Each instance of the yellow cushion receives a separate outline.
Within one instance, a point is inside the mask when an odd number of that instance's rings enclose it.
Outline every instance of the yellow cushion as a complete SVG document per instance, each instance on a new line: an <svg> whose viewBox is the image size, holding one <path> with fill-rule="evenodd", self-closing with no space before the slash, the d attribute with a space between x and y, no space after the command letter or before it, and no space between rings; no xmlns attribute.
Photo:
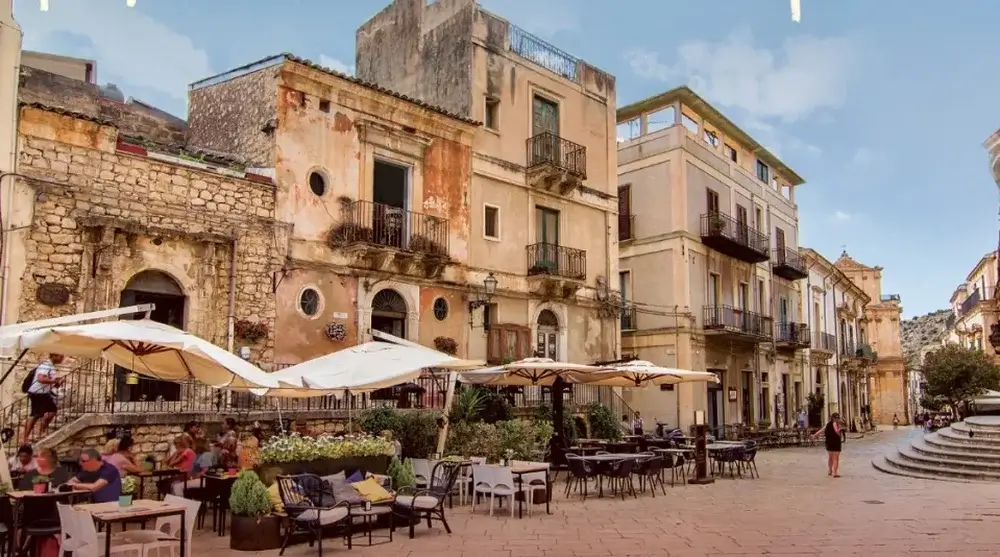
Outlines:
<svg viewBox="0 0 1000 557"><path fill-rule="evenodd" d="M273 483L268 489L268 495L274 512L279 513L284 513L284 506L280 494L278 483Z"/></svg>
<svg viewBox="0 0 1000 557"><path fill-rule="evenodd" d="M371 478L358 482L350 484L359 494L365 500L376 503L392 499L390 493L383 488L375 479Z"/></svg>

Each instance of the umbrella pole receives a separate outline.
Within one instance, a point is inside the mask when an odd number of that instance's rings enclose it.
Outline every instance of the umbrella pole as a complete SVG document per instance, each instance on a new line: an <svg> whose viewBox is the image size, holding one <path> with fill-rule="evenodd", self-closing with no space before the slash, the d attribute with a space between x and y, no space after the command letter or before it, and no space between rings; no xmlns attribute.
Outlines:
<svg viewBox="0 0 1000 557"><path fill-rule="evenodd" d="M553 462L557 462L555 452L564 450L566 444L563 436L564 410L564 398L563 393L565 382L561 376L557 376L553 382L551 390L553 415L553 436L550 443L550 458Z"/></svg>
<svg viewBox="0 0 1000 557"><path fill-rule="evenodd" d="M443 416L445 417L443 426L439 432L437 444L437 454L444 455L445 446L450 422L449 418L450 410L452 406L458 376L458 372L449 372L449 383L445 398Z"/></svg>

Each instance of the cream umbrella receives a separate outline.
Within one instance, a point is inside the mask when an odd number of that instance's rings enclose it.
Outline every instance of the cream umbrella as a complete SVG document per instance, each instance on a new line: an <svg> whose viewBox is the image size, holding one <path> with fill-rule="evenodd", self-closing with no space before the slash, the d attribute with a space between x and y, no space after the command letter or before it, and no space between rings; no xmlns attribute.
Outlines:
<svg viewBox="0 0 1000 557"><path fill-rule="evenodd" d="M601 367L563 362L559 362L549 358L534 357L491 368L475 371L471 371L459 374L459 380L464 383L479 385L510 386L528 386L533 385L550 386L559 378L568 383L585 383L589 382L588 376L606 369Z"/></svg>
<svg viewBox="0 0 1000 557"><path fill-rule="evenodd" d="M193 379L213 387L238 390L285 387L282 382L243 359L205 340L179 329L146 319L138 320L121 320L73 326L59 326L6 334L0 340L0 344L6 349L47 353L57 353L76 358L102 359L143 375L157 379L176 382Z"/></svg>
<svg viewBox="0 0 1000 557"><path fill-rule="evenodd" d="M703 382L720 383L717 375L713 373L661 367L647 361L637 360L610 366L608 370L600 371L586 376L587 383L601 386L628 387L638 387L662 385L672 385L691 382Z"/></svg>

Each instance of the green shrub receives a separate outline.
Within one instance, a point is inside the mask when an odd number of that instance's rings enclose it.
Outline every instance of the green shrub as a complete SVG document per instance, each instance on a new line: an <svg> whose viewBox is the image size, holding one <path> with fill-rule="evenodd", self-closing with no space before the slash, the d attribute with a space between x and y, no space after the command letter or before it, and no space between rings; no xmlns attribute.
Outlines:
<svg viewBox="0 0 1000 557"><path fill-rule="evenodd" d="M493 390L479 387L479 389L483 396L483 406L479 413L479 419L487 423L495 423L512 419L512 410L505 396Z"/></svg>
<svg viewBox="0 0 1000 557"><path fill-rule="evenodd" d="M434 411L409 411L401 414L399 429L393 431L394 436L400 441L403 457L408 458L426 458L435 452L436 448L439 428L438 423L441 413Z"/></svg>
<svg viewBox="0 0 1000 557"><path fill-rule="evenodd" d="M382 432L388 430L396 434L400 429L402 417L400 412L391 407L377 407L362 411L357 422L363 431L371 435L381 435Z"/></svg>
<svg viewBox="0 0 1000 557"><path fill-rule="evenodd" d="M491 424L482 422L454 424L450 429L446 450L446 454L462 456L484 456L491 462L497 462L510 451L513 459L524 460L534 460L539 458L544 452L552 435L553 429L550 422L532 420L508 420Z"/></svg>
<svg viewBox="0 0 1000 557"><path fill-rule="evenodd" d="M260 517L268 514L272 511L271 503L267 488L253 471L245 470L240 472L232 487L229 502L231 511L235 516L250 517Z"/></svg>
<svg viewBox="0 0 1000 557"><path fill-rule="evenodd" d="M446 454L470 457L475 456L481 456L495 462L499 453L497 446L497 430L495 425L482 422L459 422L450 426L445 450Z"/></svg>
<svg viewBox="0 0 1000 557"><path fill-rule="evenodd" d="M587 419L589 423L589 433L591 438L613 441L621 440L622 432L618 422L608 407L598 403L593 403L587 406L586 411Z"/></svg>
<svg viewBox="0 0 1000 557"><path fill-rule="evenodd" d="M573 445L579 437L581 432L576 418L569 412L564 409L563 418L563 434L568 445ZM536 411L536 419L547 423L554 424L554 417L552 408L546 404L541 404Z"/></svg>
<svg viewBox="0 0 1000 557"><path fill-rule="evenodd" d="M387 470L387 474L392 478L392 489L398 491L404 488L415 486L416 482L415 476L413 472L412 465L409 459L401 462L399 458L393 457Z"/></svg>
<svg viewBox="0 0 1000 557"><path fill-rule="evenodd" d="M338 438L324 435L315 438L294 434L273 436L266 441L260 451L260 463L265 464L347 458L390 455L394 454L394 446L392 442L379 437L357 435Z"/></svg>
<svg viewBox="0 0 1000 557"><path fill-rule="evenodd" d="M482 412L486 401L482 390L477 388L463 388L455 399L449 415L449 423L468 422L480 421Z"/></svg>

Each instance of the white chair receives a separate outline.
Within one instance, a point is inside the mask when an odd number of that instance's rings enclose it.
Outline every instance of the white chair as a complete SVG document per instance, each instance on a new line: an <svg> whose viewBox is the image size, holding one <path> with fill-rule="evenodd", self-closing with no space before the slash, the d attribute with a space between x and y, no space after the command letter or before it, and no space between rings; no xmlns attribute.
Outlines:
<svg viewBox="0 0 1000 557"><path fill-rule="evenodd" d="M411 458L410 460L415 478L416 482L415 482L418 487L426 487L430 485L432 470L432 463L427 459Z"/></svg>
<svg viewBox="0 0 1000 557"><path fill-rule="evenodd" d="M460 505L464 505L467 498L472 496L472 467L464 467L461 471L456 483L459 490ZM469 457L473 465L484 465L487 461L486 457Z"/></svg>
<svg viewBox="0 0 1000 557"><path fill-rule="evenodd" d="M511 517L514 517L514 496L518 491L510 468L490 465L475 465L473 469L473 495L472 510L475 511L475 494L489 495L489 515L492 516L496 497L507 497L511 511Z"/></svg>
<svg viewBox="0 0 1000 557"><path fill-rule="evenodd" d="M522 493L527 507L529 516L531 515L533 506L533 497L534 493L539 491L548 496L548 475L550 467L550 463L544 462L520 461L515 460L511 462L511 466L515 468L522 467L544 467L545 471L520 474L521 483L518 487Z"/></svg>
<svg viewBox="0 0 1000 557"><path fill-rule="evenodd" d="M78 545L73 550L73 557L100 557L104 556L105 537L98 534L92 515L86 511L69 508L61 512L61 521L63 512L67 515L61 526L63 530L69 529L68 538L77 540ZM144 557L144 546L140 543L125 543L115 536L111 538L110 557Z"/></svg>
<svg viewBox="0 0 1000 557"><path fill-rule="evenodd" d="M153 529L130 532L125 532L122 537L130 542L143 544L144 550L143 557L168 557L179 553L179 542L181 526L180 516L174 516L158 518ZM197 516L201 506L201 502L169 494L164 497L164 503L185 507L184 519L186 555L191 555L191 542L196 526Z"/></svg>

